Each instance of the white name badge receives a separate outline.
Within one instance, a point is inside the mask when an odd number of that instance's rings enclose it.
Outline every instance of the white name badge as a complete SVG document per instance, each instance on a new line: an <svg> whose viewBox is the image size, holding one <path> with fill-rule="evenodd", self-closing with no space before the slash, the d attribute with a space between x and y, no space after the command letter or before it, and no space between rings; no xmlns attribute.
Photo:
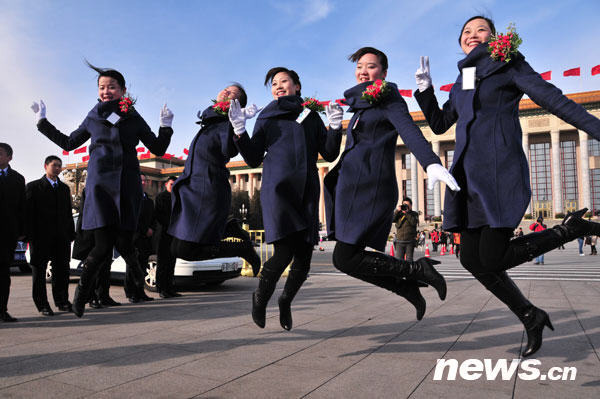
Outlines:
<svg viewBox="0 0 600 399"><path fill-rule="evenodd" d="M112 124L115 125L120 119L120 117L114 112L110 114L106 119L108 121Z"/></svg>
<svg viewBox="0 0 600 399"><path fill-rule="evenodd" d="M473 90L475 87L475 77L476 67L467 67L462 69L462 89L465 90Z"/></svg>
<svg viewBox="0 0 600 399"><path fill-rule="evenodd" d="M311 111L311 110L307 108L306 107L298 117L296 120L297 123L302 123L304 119L308 116Z"/></svg>

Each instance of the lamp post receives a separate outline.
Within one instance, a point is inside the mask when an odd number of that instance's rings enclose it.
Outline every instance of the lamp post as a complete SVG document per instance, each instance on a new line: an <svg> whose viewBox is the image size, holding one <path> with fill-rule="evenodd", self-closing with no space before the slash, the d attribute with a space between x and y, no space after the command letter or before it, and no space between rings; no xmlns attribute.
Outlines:
<svg viewBox="0 0 600 399"><path fill-rule="evenodd" d="M248 209L244 206L246 205L242 203L242 204L239 210L240 215L242 219L242 223L245 224L246 220L246 215L247 217Z"/></svg>

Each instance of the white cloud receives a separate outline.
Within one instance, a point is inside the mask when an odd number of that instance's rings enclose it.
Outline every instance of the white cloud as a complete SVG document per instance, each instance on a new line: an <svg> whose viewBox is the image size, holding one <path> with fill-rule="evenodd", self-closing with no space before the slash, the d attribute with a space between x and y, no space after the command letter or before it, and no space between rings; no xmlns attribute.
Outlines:
<svg viewBox="0 0 600 399"><path fill-rule="evenodd" d="M314 23L325 18L333 11L334 7L331 0L304 0L302 1L296 1L284 3L282 2L272 2L273 7L285 13L288 17L292 17L297 22L297 26L302 26Z"/></svg>

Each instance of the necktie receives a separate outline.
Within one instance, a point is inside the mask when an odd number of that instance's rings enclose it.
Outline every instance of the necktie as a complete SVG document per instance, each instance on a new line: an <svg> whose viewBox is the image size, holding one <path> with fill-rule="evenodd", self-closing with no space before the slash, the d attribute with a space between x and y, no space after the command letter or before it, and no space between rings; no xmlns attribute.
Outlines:
<svg viewBox="0 0 600 399"><path fill-rule="evenodd" d="M4 177L6 174L4 170L0 170L0 177Z"/></svg>

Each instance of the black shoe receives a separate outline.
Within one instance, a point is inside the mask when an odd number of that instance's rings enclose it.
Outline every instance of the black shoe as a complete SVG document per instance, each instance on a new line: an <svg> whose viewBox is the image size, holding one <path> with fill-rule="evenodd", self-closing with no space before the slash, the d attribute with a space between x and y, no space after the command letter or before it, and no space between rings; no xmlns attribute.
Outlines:
<svg viewBox="0 0 600 399"><path fill-rule="evenodd" d="M102 298L99 301L100 304L104 307L121 306L121 303L117 302L112 298L109 296Z"/></svg>
<svg viewBox="0 0 600 399"><path fill-rule="evenodd" d="M3 322L15 322L19 319L13 317L6 311L2 312L0 312L0 320Z"/></svg>
<svg viewBox="0 0 600 399"><path fill-rule="evenodd" d="M547 313L539 308L532 306L520 317L525 327L528 341L525 349L522 353L522 357L528 357L536 353L542 345L544 327L548 327L554 332L554 328Z"/></svg>
<svg viewBox="0 0 600 399"><path fill-rule="evenodd" d="M65 303L67 304L62 304L58 306L58 309L61 311L67 312L71 312L73 311L72 304L70 303Z"/></svg>
<svg viewBox="0 0 600 399"><path fill-rule="evenodd" d="M98 299L93 299L89 301L89 305L90 307L95 309L99 309L104 308Z"/></svg>
<svg viewBox="0 0 600 399"><path fill-rule="evenodd" d="M175 297L169 292L167 291L160 291L159 294L160 298L166 299Z"/></svg>
<svg viewBox="0 0 600 399"><path fill-rule="evenodd" d="M54 316L54 313L52 309L48 306L44 307L39 310L40 314L44 315L45 316Z"/></svg>
<svg viewBox="0 0 600 399"><path fill-rule="evenodd" d="M184 296L182 294L172 290L168 291L168 292L171 297L180 297Z"/></svg>
<svg viewBox="0 0 600 399"><path fill-rule="evenodd" d="M143 301L152 301L155 299L153 298L148 296L144 293L143 293L138 297Z"/></svg>
<svg viewBox="0 0 600 399"><path fill-rule="evenodd" d="M128 297L128 301L131 303L138 303L142 301L142 299L136 296L130 296L132 297Z"/></svg>

